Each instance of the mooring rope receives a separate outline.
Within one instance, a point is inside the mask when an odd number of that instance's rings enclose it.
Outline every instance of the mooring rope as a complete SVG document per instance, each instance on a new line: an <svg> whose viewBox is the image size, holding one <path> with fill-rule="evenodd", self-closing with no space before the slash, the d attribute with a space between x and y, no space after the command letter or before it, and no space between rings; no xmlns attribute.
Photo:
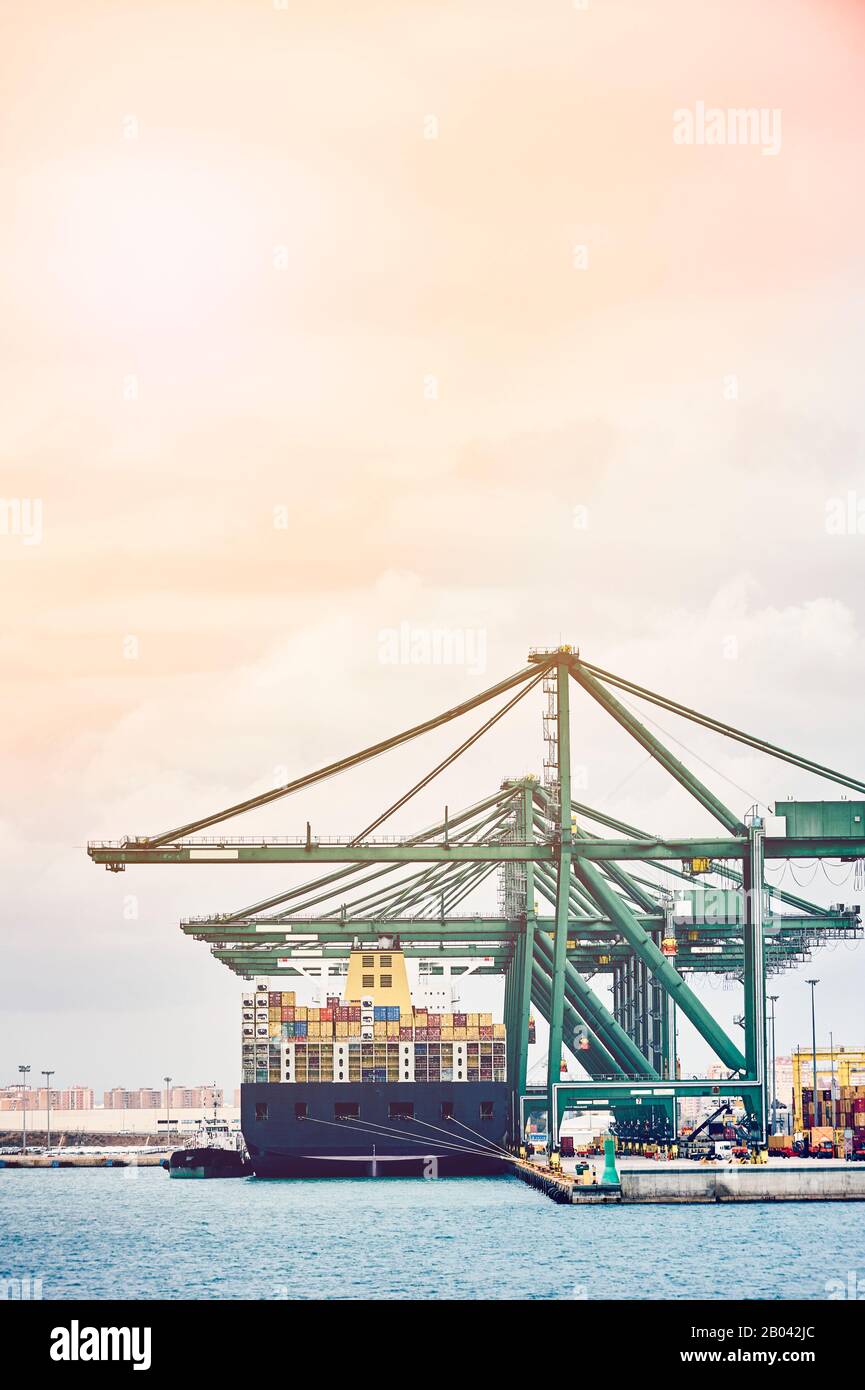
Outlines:
<svg viewBox="0 0 865 1390"><path fill-rule="evenodd" d="M370 1121L365 1126L358 1121L351 1120L357 1132L364 1132L375 1138L385 1137L390 1138L396 1137L409 1144L425 1145L425 1141L387 1127L380 1126L375 1128L369 1128ZM445 1143L438 1141L440 1147L449 1149L455 1152L490 1157L489 1151L457 1143ZM331 1127L342 1127L350 1120L332 1121L327 1121L314 1117L306 1116L307 1122L316 1123Z"/></svg>

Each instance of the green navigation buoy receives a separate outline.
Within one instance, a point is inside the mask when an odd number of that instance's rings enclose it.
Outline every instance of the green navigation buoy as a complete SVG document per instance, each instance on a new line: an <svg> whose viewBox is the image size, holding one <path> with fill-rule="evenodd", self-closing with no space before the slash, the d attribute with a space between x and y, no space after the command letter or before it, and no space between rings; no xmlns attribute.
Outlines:
<svg viewBox="0 0 865 1390"><path fill-rule="evenodd" d="M605 1165L601 1180L601 1186L620 1186L620 1180L615 1161L615 1140L610 1136L605 1136L604 1141L604 1151Z"/></svg>

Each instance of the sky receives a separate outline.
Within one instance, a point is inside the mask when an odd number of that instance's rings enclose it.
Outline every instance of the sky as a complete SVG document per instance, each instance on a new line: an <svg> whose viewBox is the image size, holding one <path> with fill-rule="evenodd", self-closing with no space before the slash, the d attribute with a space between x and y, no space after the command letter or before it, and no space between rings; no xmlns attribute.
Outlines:
<svg viewBox="0 0 865 1390"><path fill-rule="evenodd" d="M865 519L860 373L863 297L862 8L851 0L662 0L341 2L58 0L3 9L0 262L0 601L3 901L0 911L0 1085L23 1063L56 1069L56 1084L151 1085L161 1076L230 1086L237 1077L237 981L176 929L181 916L237 907L293 881L294 868L95 870L84 852L87 840L157 832L279 783L448 707L523 665L529 647L571 642L590 660L783 745L861 776ZM586 797L620 818L672 835L709 829L703 813L575 690L572 737ZM236 833L354 833L475 725L469 721L233 826ZM387 826L394 834L416 828L541 765L541 703L527 701ZM865 945L840 945L777 981L779 1052L809 1040L809 974L817 975L820 1038L864 1045ZM834 797L832 787L671 719L658 721L702 760L693 766L736 811L787 796ZM454 664L389 662L393 633L445 631L471 658ZM819 868L808 892L819 902L865 898L853 875ZM699 988L730 1029L740 996L716 982ZM709 1059L694 1037L682 1037L686 1071ZM743 140L727 111L754 110Z"/></svg>

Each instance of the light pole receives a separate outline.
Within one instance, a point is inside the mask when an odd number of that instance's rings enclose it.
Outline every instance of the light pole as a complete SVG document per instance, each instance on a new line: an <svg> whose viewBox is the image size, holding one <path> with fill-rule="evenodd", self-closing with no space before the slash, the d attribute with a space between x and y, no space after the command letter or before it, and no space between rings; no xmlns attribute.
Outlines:
<svg viewBox="0 0 865 1390"><path fill-rule="evenodd" d="M54 1073L54 1069L48 1070L43 1068L42 1073L46 1080L47 1124L47 1149L50 1150L51 1146L51 1099L50 1080Z"/></svg>
<svg viewBox="0 0 865 1390"><path fill-rule="evenodd" d="M809 979L805 982L811 987L812 1036L813 1090L813 1109L815 1126L819 1127L821 1116L817 1096L817 1061L816 1038L815 1007L815 988L820 979Z"/></svg>
<svg viewBox="0 0 865 1390"><path fill-rule="evenodd" d="M833 1035L831 1030L829 1034L830 1050L830 1107L831 1119L833 1131L836 1126L835 1084L835 1065Z"/></svg>
<svg viewBox="0 0 865 1390"><path fill-rule="evenodd" d="M166 1087L166 1135L168 1135L170 1131L170 1090L171 1076L165 1076L164 1079Z"/></svg>
<svg viewBox="0 0 865 1390"><path fill-rule="evenodd" d="M770 1018L771 1053L771 1118L770 1122L771 1132L774 1136L777 1130L776 1062L775 1027L775 1005L780 997L769 995L769 1000L772 1006Z"/></svg>
<svg viewBox="0 0 865 1390"><path fill-rule="evenodd" d="M26 1153L26 1114L27 1110L26 1103L27 1077L31 1069L29 1065L19 1065L18 1071L22 1076L21 1088L22 1094L22 1154Z"/></svg>

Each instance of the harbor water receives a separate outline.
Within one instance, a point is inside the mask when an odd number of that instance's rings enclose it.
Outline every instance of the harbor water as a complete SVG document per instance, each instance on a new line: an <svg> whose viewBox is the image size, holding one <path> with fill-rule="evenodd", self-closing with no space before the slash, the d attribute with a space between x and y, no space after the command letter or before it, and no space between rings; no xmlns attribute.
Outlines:
<svg viewBox="0 0 865 1390"><path fill-rule="evenodd" d="M859 1205L839 1202L669 1206L561 1207L514 1178L299 1181L173 1181L159 1168L123 1169L4 1170L0 1175L0 1293L38 1284L43 1299L692 1299L824 1300L865 1284L865 1228Z"/></svg>

